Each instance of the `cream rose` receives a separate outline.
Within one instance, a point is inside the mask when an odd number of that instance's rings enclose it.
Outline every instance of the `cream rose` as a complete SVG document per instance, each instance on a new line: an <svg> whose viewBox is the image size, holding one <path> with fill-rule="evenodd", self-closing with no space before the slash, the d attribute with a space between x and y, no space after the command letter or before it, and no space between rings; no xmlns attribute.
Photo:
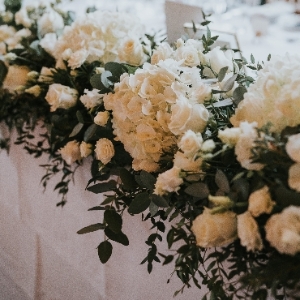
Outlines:
<svg viewBox="0 0 300 300"><path fill-rule="evenodd" d="M268 186L264 186L264 187L251 193L248 200L249 204L248 206L248 210L254 217L258 217L260 215L264 213L269 214L271 213L275 203L276 202L272 201Z"/></svg>
<svg viewBox="0 0 300 300"><path fill-rule="evenodd" d="M79 142L78 142L74 140L67 143L64 147L60 149L60 153L62 157L66 162L66 163L70 165L76 161L77 161L81 160L81 156L80 151Z"/></svg>
<svg viewBox="0 0 300 300"><path fill-rule="evenodd" d="M227 128L223 130L219 130L218 132L218 136L221 141L231 147L235 146L242 132L241 128L237 127L238 128Z"/></svg>
<svg viewBox="0 0 300 300"><path fill-rule="evenodd" d="M229 244L233 242L237 237L237 221L236 214L230 211L227 211L223 213L218 213L212 214L210 209L205 208L202 214L196 217L196 218L193 222L191 229L195 236L197 245L204 248L215 247L221 247Z"/></svg>
<svg viewBox="0 0 300 300"><path fill-rule="evenodd" d="M124 39L123 39L119 47L118 51L118 55L121 62L126 62L133 65L137 66L143 64L147 59L147 57L144 52L143 47L141 43L137 38L128 37Z"/></svg>
<svg viewBox="0 0 300 300"><path fill-rule="evenodd" d="M76 105L78 96L78 94L77 90L60 84L54 83L55 84L51 84L45 98L51 107L52 112L59 108L62 108L67 109L72 107Z"/></svg>
<svg viewBox="0 0 300 300"><path fill-rule="evenodd" d="M88 157L92 152L92 148L93 148L92 144L88 143L87 143L83 141L82 143L81 141L80 148L80 154L82 158Z"/></svg>
<svg viewBox="0 0 300 300"><path fill-rule="evenodd" d="M174 52L174 51L168 43L164 42L163 42L154 50L152 55L151 58L151 64L156 64L160 62L158 61L164 60L171 57Z"/></svg>
<svg viewBox="0 0 300 300"><path fill-rule="evenodd" d="M84 105L87 109L95 108L93 107L100 105L103 101L103 95L101 94L99 94L99 90L98 89L94 89L91 91L90 91L87 89L85 89L84 92L85 94L80 97L80 100Z"/></svg>
<svg viewBox="0 0 300 300"><path fill-rule="evenodd" d="M36 97L38 97L40 95L41 91L41 87L39 85L35 85L29 88L25 89L25 92L31 94Z"/></svg>
<svg viewBox="0 0 300 300"><path fill-rule="evenodd" d="M107 123L109 118L109 114L110 115L108 111L102 111L104 112L100 111L102 112L98 112L96 116L94 118L94 123L100 126L105 126Z"/></svg>
<svg viewBox="0 0 300 300"><path fill-rule="evenodd" d="M104 164L106 164L110 162L112 158L115 154L115 152L113 144L110 140L106 138L101 138L103 139L99 139L96 144L95 152L97 160L99 160Z"/></svg>
<svg viewBox="0 0 300 300"><path fill-rule="evenodd" d="M285 254L294 255L300 251L300 207L290 206L286 208L280 213L272 215L267 222L265 227L266 233L266 238L274 248L276 248L280 253Z"/></svg>
<svg viewBox="0 0 300 300"><path fill-rule="evenodd" d="M289 187L299 192L300 192L300 163L294 163L289 169L288 176L289 174L288 181Z"/></svg>
<svg viewBox="0 0 300 300"><path fill-rule="evenodd" d="M184 134L180 140L178 144L179 148L183 151L186 156L192 157L200 150L203 140L201 133L195 133L195 132L191 130L187 130Z"/></svg>
<svg viewBox="0 0 300 300"><path fill-rule="evenodd" d="M180 189L180 185L183 183L183 179L180 176L180 168L179 168L175 166L173 168L158 175L157 181L156 181L154 193L158 195L163 195L167 193L168 192L176 192Z"/></svg>
<svg viewBox="0 0 300 300"><path fill-rule="evenodd" d="M18 87L26 85L28 79L27 74L28 74L30 70L25 66L12 65L8 67L8 72L3 83L3 88L7 89L12 92L15 92Z"/></svg>
<svg viewBox="0 0 300 300"><path fill-rule="evenodd" d="M291 159L299 163L300 161L300 133L296 134L291 136L289 136L288 141L286 144L286 150Z"/></svg>
<svg viewBox="0 0 300 300"><path fill-rule="evenodd" d="M244 213L237 216L237 227L238 237L240 238L241 244L242 246L246 247L247 251L251 251L262 250L263 246L262 240L260 235L258 226L255 220L250 213L248 211Z"/></svg>

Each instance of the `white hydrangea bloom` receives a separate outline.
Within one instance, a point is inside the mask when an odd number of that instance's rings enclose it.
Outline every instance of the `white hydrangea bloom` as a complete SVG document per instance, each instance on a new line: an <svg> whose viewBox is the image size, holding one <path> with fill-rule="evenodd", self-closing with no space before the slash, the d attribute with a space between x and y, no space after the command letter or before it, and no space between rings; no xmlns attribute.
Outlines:
<svg viewBox="0 0 300 300"><path fill-rule="evenodd" d="M244 94L244 100L240 102L234 116L231 118L231 122L235 127L239 126L240 122L246 121L250 122L257 122L259 128L271 121L272 125L271 131L279 132L287 126L297 126L300 122L300 111L294 108L298 106L300 99L300 55L291 55L287 54L284 56L275 56L269 61L265 63L263 69L259 70L256 82L249 87L247 93Z"/></svg>

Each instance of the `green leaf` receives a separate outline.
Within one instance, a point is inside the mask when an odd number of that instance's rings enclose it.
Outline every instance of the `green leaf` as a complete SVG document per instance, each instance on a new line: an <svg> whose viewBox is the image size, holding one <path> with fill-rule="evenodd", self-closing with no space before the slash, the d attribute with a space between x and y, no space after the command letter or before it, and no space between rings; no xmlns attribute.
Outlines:
<svg viewBox="0 0 300 300"><path fill-rule="evenodd" d="M218 75L218 81L221 82L222 82L225 77L226 74L229 67L228 66L224 66L226 67L221 68Z"/></svg>
<svg viewBox="0 0 300 300"><path fill-rule="evenodd" d="M117 233L121 231L122 227L122 218L116 211L112 209L109 209L104 212L104 219L108 226L113 232Z"/></svg>
<svg viewBox="0 0 300 300"><path fill-rule="evenodd" d="M227 178L225 174L221 170L217 170L215 177L215 181L220 190L226 193L229 193L230 189L229 183Z"/></svg>
<svg viewBox="0 0 300 300"><path fill-rule="evenodd" d="M235 81L237 77L237 74L234 74L233 76L228 79L225 83L223 87L223 90L227 92L229 91L233 88Z"/></svg>
<svg viewBox="0 0 300 300"><path fill-rule="evenodd" d="M206 184L197 182L190 185L185 189L185 193L191 196L198 198L203 199L207 198L209 194L209 190Z"/></svg>
<svg viewBox="0 0 300 300"><path fill-rule="evenodd" d="M84 135L84 140L85 142L89 142L93 137L95 134L97 130L98 126L97 124L92 124L92 126L91 124L85 132Z"/></svg>
<svg viewBox="0 0 300 300"><path fill-rule="evenodd" d="M82 129L84 125L85 124L79 123L73 128L73 129L70 135L69 136L69 137L73 137L77 135Z"/></svg>
<svg viewBox="0 0 300 300"><path fill-rule="evenodd" d="M174 257L173 255L167 255L169 256L165 257L165 259L163 263L163 265L169 264L171 261L172 263L172 261Z"/></svg>
<svg viewBox="0 0 300 300"><path fill-rule="evenodd" d="M134 190L137 186L137 184L135 180L133 175L126 169L125 168L121 168L119 171L119 175L121 179L123 185L125 189L130 191Z"/></svg>
<svg viewBox="0 0 300 300"><path fill-rule="evenodd" d="M105 235L110 239L123 245L127 246L129 245L129 241L126 235L122 232L121 231L117 233L113 232L109 227L106 227L104 231Z"/></svg>
<svg viewBox="0 0 300 300"><path fill-rule="evenodd" d="M110 71L112 75L118 78L125 72L127 72L126 66L125 68L122 64L115 62L109 62L105 64L105 70Z"/></svg>
<svg viewBox="0 0 300 300"><path fill-rule="evenodd" d="M87 188L87 190L92 192L96 194L110 191L115 189L117 184L116 181L112 180L110 180L110 181L102 183L96 184Z"/></svg>
<svg viewBox="0 0 300 300"><path fill-rule="evenodd" d="M96 207L89 208L88 211L92 211L105 210L105 208L101 206L94 206Z"/></svg>
<svg viewBox="0 0 300 300"><path fill-rule="evenodd" d="M84 124L85 123L84 118L80 110L77 110L76 115L77 119L79 123L83 123Z"/></svg>
<svg viewBox="0 0 300 300"><path fill-rule="evenodd" d="M101 223L98 223L94 224L87 226L83 228L78 231L77 230L77 234L84 234L93 232L98 230L102 230L105 229L105 225Z"/></svg>
<svg viewBox="0 0 300 300"><path fill-rule="evenodd" d="M252 53L250 56L251 63L254 64L255 64L255 59Z"/></svg>
<svg viewBox="0 0 300 300"><path fill-rule="evenodd" d="M142 212L148 208L151 202L150 197L149 199L149 194L145 192L138 194L133 200L130 205L128 209L128 212L131 214L138 214Z"/></svg>
<svg viewBox="0 0 300 300"><path fill-rule="evenodd" d="M93 88L100 90L104 88L104 87L101 81L101 74L97 74L93 75L90 79L90 84L91 84Z"/></svg>
<svg viewBox="0 0 300 300"><path fill-rule="evenodd" d="M101 262L101 263L105 264L109 259L111 256L113 247L111 243L108 241L104 241L100 243L98 247L98 255Z"/></svg>
<svg viewBox="0 0 300 300"><path fill-rule="evenodd" d="M110 79L110 78L112 75L113 74L109 71L103 71L105 72L101 73L101 81L104 87L109 89L111 85L112 86L114 84Z"/></svg>
<svg viewBox="0 0 300 300"><path fill-rule="evenodd" d="M150 200L159 207L165 207L163 208L169 207L169 204L166 199L161 196L155 194L151 194L150 196Z"/></svg>
<svg viewBox="0 0 300 300"><path fill-rule="evenodd" d="M149 210L152 217L153 216L158 212L158 206L152 202L151 202L149 206Z"/></svg>
<svg viewBox="0 0 300 300"><path fill-rule="evenodd" d="M1 59L0 61L0 85L2 85L6 76L8 72L8 69L4 62Z"/></svg>
<svg viewBox="0 0 300 300"><path fill-rule="evenodd" d="M152 175L149 173L145 171L141 171L139 177L140 177L140 181L144 187L150 190L153 190L156 182L156 178Z"/></svg>
<svg viewBox="0 0 300 300"><path fill-rule="evenodd" d="M235 104L238 105L240 101L242 101L244 99L244 95L247 91L247 90L244 86L240 86L236 88L233 92L233 99Z"/></svg>

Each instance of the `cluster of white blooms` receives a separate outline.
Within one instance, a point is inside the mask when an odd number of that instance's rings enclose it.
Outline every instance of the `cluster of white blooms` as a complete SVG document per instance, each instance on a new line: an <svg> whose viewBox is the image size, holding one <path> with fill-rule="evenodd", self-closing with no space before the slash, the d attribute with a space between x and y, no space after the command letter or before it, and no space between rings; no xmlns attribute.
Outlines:
<svg viewBox="0 0 300 300"><path fill-rule="evenodd" d="M258 73L257 80L248 89L244 96L244 100L240 102L234 116L231 118L231 122L235 127L239 126L240 122L246 121L250 122L257 122L258 129L270 122L273 124L271 131L279 132L287 126L297 126L300 122L300 110L295 108L299 106L300 96L300 55L292 55L286 54L284 57L277 56L266 62L263 68Z"/></svg>
<svg viewBox="0 0 300 300"><path fill-rule="evenodd" d="M22 49L23 47L20 43L22 39L30 36L31 35L31 31L29 29L25 28L21 29L22 30L17 31L14 27L6 25L1 25L0 28L0 54L3 55L7 53L7 49L9 51L15 49Z"/></svg>
<svg viewBox="0 0 300 300"><path fill-rule="evenodd" d="M62 59L68 62L68 66L74 69L79 67L85 62L100 61L104 63L113 61L120 62L125 62L134 65L140 65L146 61L148 57L145 53L141 40L144 36L144 27L136 18L124 13L103 11L95 11L75 20L71 25L65 27L61 36L56 40L55 34L51 33L46 34L41 43L42 47L57 59L57 65L61 66Z"/></svg>
<svg viewBox="0 0 300 300"><path fill-rule="evenodd" d="M104 100L105 108L112 111L114 133L118 139L123 143L126 150L130 153L133 158L133 168L136 170L145 170L150 172L158 170L160 158L163 153L174 153L173 147L177 148L177 143L184 134L189 130L200 134L205 128L209 115L207 110L202 103L204 98L209 98L211 94L210 88L202 90L206 93L198 97L195 96L200 86L206 85L201 80L197 67L190 67L182 66L182 62L168 58L165 60L160 60L156 65L145 63L142 69L137 70L136 73L131 75L125 74L121 77L120 83L115 85L115 92L104 96Z"/></svg>

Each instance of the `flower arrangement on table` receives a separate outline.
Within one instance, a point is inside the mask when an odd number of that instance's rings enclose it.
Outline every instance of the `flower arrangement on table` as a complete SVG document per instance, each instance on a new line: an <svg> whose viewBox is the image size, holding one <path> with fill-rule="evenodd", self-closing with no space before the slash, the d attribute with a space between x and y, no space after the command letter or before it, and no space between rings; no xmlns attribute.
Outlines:
<svg viewBox="0 0 300 300"><path fill-rule="evenodd" d="M86 184L89 191L104 195L104 201L90 209L101 213L103 221L78 230L79 235L103 229L106 238L98 246L99 259L103 264L111 257L114 241L128 246L129 240L122 230L123 214L141 214L142 220L151 222L153 233L145 240L150 249L142 263L147 263L148 272L152 271L154 262L174 263L174 271L184 284L177 294L193 284L200 288L207 285L211 299L265 299L270 295L276 299L299 298L300 250L300 117L297 107L300 97L300 56L273 57L264 63L256 63L253 56L249 63L243 58L236 58L234 51L212 47L217 38L212 36L208 28L201 40L179 39L174 47L165 42L156 43L155 38L146 34L139 22L125 14L93 11L74 21L71 14L60 11L56 5L21 8L19 1L5 1L6 11L1 14L0 38L2 58L0 75L2 83L0 109L0 121L11 130L16 128L18 135L15 143L23 145L25 150L36 157L49 154L49 162L43 165L47 173L42 179L44 187L54 175L62 174L55 188L61 196L60 206L65 204L69 185L76 170L84 159L91 163L92 179ZM159 243L165 237L171 251L165 254L159 251ZM1 147L9 147L9 139L4 136L1 140ZM255 79L247 74L249 68L255 71ZM37 136L35 127L41 128Z"/></svg>

